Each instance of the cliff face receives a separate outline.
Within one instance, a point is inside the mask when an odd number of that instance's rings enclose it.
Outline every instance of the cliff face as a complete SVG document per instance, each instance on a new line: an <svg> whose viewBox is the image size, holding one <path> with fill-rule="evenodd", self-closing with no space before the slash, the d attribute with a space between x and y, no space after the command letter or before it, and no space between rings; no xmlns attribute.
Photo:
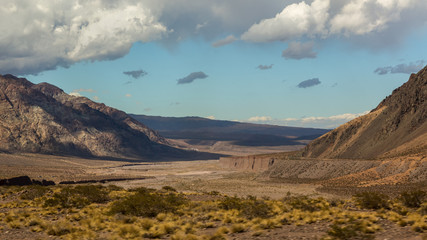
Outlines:
<svg viewBox="0 0 427 240"><path fill-rule="evenodd" d="M333 158L356 159L368 159L412 155L427 156L427 66L416 74L412 74L409 80L381 102L377 107L368 114L353 120L324 135L310 143L303 151L302 156L312 158Z"/></svg>
<svg viewBox="0 0 427 240"><path fill-rule="evenodd" d="M126 157L143 158L170 155L182 155L184 151L167 146L167 141L156 133L123 112L100 103L96 103L86 98L70 96L57 87L46 83L34 84L23 78L17 78L11 75L0 76L0 151L11 152L22 152L81 155L91 156Z"/></svg>

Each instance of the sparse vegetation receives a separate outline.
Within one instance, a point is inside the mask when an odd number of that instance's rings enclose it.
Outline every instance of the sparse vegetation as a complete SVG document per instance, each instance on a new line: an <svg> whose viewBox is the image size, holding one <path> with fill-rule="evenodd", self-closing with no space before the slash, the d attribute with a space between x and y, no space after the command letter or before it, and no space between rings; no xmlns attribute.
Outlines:
<svg viewBox="0 0 427 240"><path fill-rule="evenodd" d="M119 213L127 215L132 215L146 217L154 217L161 213L175 213L179 207L185 203L186 201L182 196L174 193L163 194L144 190L138 190L136 193L125 198L125 199L114 202L111 208L111 214Z"/></svg>
<svg viewBox="0 0 427 240"><path fill-rule="evenodd" d="M421 190L413 190L415 191L410 191L401 193L399 198L406 207L415 208L416 208L420 207L422 203L426 200L427 195L426 192L425 192Z"/></svg>
<svg viewBox="0 0 427 240"><path fill-rule="evenodd" d="M243 216L249 219L252 219L257 217L262 218L268 218L271 214L271 207L263 200L259 200L255 197L249 195L246 199L242 199L237 197L227 197L227 195L224 199L219 202L219 206L221 209L228 210L236 209L240 212L239 216Z"/></svg>
<svg viewBox="0 0 427 240"><path fill-rule="evenodd" d="M360 207L368 209L375 209L373 210L384 208L388 208L389 206L388 197L385 195L380 193L374 192L363 192L356 194L354 197L356 202Z"/></svg>
<svg viewBox="0 0 427 240"><path fill-rule="evenodd" d="M26 232L30 234L38 234L44 238L55 237L63 239L95 239L98 235L110 239L139 239L143 238L162 239L226 239L243 236L247 238L262 236L287 227L316 225L323 226L323 239L372 239L383 229L380 220L392 222L396 228L404 227L415 234L424 234L427 230L426 202L422 192L403 192L398 198L390 199L383 195L371 192L358 194L352 199L328 201L324 199L289 194L281 200L261 199L252 196L242 197L205 193L204 197L215 196L212 200L192 201L188 194L178 193L167 187L158 190L142 188L127 190L112 186L105 187L96 185L81 185L77 186L64 186L4 188L0 189L3 197L0 214L0 229Z"/></svg>
<svg viewBox="0 0 427 240"><path fill-rule="evenodd" d="M74 207L77 208L81 208L88 205L92 203L104 203L109 200L108 193L106 188L99 185L80 185L73 187L66 187L62 188L59 192L54 193L52 197L46 200L44 205L47 207L51 207L56 206L62 208L70 208Z"/></svg>

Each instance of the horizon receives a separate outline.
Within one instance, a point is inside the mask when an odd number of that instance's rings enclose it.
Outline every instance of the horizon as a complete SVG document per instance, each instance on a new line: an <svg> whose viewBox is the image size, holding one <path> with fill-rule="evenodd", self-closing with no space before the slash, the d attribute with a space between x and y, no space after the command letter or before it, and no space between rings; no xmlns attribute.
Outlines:
<svg viewBox="0 0 427 240"><path fill-rule="evenodd" d="M356 0L350 2L325 0L303 1L274 0L270 1L200 1L188 0L170 1L130 0L118 2L98 1L91 2L65 1L45 2L44 1L7 2L0 8L0 28L3 34L0 44L0 74L11 74L26 78L35 83L48 82L75 96L82 96L132 114L171 117L197 116L203 118L297 127L334 128L373 109L396 88L408 80L411 73L416 73L427 64L425 45L427 41L427 5L421 0L368 1ZM7 19L14 19L13 29Z"/></svg>

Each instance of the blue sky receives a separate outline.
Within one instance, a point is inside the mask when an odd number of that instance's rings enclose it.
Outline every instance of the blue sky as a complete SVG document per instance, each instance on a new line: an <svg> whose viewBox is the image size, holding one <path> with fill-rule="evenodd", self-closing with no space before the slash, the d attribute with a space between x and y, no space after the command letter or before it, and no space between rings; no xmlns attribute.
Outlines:
<svg viewBox="0 0 427 240"><path fill-rule="evenodd" d="M297 126L332 128L372 109L395 88L407 81L411 72L416 72L427 64L427 5L424 0L333 0L298 1L276 0L267 1L251 0L184 0L64 1L19 0L3 2L0 11L0 74L10 73L25 77L34 83L45 82L51 83L76 96L84 96L130 113L166 116L198 116L219 119Z"/></svg>

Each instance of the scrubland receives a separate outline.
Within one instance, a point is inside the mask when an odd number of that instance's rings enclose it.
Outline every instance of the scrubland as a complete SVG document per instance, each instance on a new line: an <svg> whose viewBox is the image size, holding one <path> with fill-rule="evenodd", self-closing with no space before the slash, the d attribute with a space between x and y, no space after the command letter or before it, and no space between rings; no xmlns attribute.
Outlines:
<svg viewBox="0 0 427 240"><path fill-rule="evenodd" d="M348 199L325 199L321 197L311 197L289 193L278 199L262 198L249 195L245 197L228 196L216 191L193 193L179 192L172 187L165 186L158 190L143 187L126 189L112 185L107 186L95 185L51 186L47 187L35 186L20 187L0 187L0 239L176 239L356 239L427 239L427 196L424 191L416 190L401 193L396 197L391 198L386 195L375 192L361 192Z"/></svg>

